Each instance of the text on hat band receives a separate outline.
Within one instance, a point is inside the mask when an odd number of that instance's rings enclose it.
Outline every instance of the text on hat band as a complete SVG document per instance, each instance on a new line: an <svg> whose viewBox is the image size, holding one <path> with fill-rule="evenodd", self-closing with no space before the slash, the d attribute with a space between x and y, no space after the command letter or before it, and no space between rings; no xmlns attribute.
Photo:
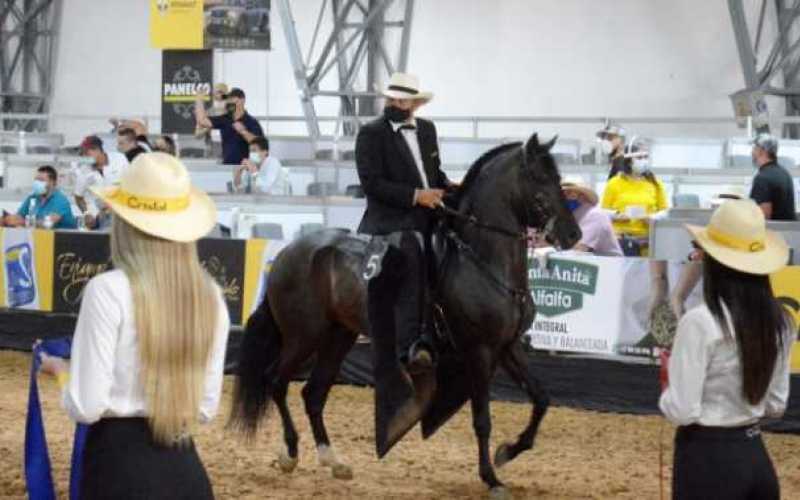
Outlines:
<svg viewBox="0 0 800 500"><path fill-rule="evenodd" d="M763 239L749 240L721 232L711 227L707 227L707 233L710 238L716 242L722 245L739 250L749 252L759 252L765 250L765 244Z"/></svg>
<svg viewBox="0 0 800 500"><path fill-rule="evenodd" d="M176 212L184 210L189 206L191 197L187 196L176 198L167 198L151 197L134 194L121 189L119 189L108 198L131 209L146 211L161 212Z"/></svg>

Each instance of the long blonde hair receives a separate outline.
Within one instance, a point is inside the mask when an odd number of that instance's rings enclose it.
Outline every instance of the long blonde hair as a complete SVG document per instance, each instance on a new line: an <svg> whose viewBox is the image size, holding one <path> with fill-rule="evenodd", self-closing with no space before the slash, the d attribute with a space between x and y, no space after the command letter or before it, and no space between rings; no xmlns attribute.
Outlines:
<svg viewBox="0 0 800 500"><path fill-rule="evenodd" d="M137 229L118 217L114 217L111 241L111 255L114 266L125 273L131 285L140 361L140 374L148 409L149 424L155 440L161 444L172 445L184 442L194 429L198 418L207 367L217 321L217 290L210 276L201 266L195 243L179 243L151 236Z"/></svg>

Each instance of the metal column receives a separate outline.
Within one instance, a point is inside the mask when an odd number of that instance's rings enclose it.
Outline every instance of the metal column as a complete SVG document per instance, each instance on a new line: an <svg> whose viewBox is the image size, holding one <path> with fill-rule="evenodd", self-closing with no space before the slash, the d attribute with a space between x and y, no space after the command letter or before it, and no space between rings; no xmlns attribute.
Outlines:
<svg viewBox="0 0 800 500"><path fill-rule="evenodd" d="M301 45L293 18L289 0L278 0L278 5L309 135L315 143L322 136L315 105L315 99L326 98L336 99L339 105L337 133L348 136L355 135L358 129L358 118L377 114L376 99L387 74L406 69L414 0L321 0L315 28L309 45L306 60L302 55ZM331 78L334 68L337 74L336 78ZM389 42L395 40L395 46L389 47Z"/></svg>
<svg viewBox="0 0 800 500"><path fill-rule="evenodd" d="M757 93L785 98L787 114L794 115L800 114L800 43L800 27L796 21L800 18L800 0L762 0L758 2L739 0L727 0L745 82L745 92ZM786 125L782 134L791 137L800 137L800 130L794 125ZM767 125L760 130L769 130Z"/></svg>
<svg viewBox="0 0 800 500"><path fill-rule="evenodd" d="M62 0L0 0L0 113L48 113L53 90L59 26L61 22ZM8 130L46 131L47 122L18 119L3 119L2 128Z"/></svg>

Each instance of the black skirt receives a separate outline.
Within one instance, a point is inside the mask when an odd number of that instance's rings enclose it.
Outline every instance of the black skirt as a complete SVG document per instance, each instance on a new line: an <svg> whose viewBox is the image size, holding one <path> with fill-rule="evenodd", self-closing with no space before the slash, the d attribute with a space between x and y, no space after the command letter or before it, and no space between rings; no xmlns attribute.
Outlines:
<svg viewBox="0 0 800 500"><path fill-rule="evenodd" d="M708 427L694 425L678 428L675 439L673 479L673 499L680 500L694 499L757 500L779 500L780 496L778 480L772 463L762 440L758 426L752 426L732 428Z"/></svg>
<svg viewBox="0 0 800 500"><path fill-rule="evenodd" d="M108 418L91 425L88 431L84 451L80 493L81 500L109 499L146 499L150 500L167 499L213 499L213 492L208 476L191 440L180 447L165 447L154 442L147 420L141 418Z"/></svg>

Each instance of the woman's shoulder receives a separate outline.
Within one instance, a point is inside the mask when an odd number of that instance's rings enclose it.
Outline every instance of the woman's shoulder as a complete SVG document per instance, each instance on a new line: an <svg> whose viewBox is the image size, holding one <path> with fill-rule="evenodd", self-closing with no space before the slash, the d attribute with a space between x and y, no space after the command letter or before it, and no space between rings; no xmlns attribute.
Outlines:
<svg viewBox="0 0 800 500"><path fill-rule="evenodd" d="M680 320L678 326L678 330L693 330L697 332L701 332L711 339L721 336L721 331L716 320L707 305L703 303L686 312Z"/></svg>
<svg viewBox="0 0 800 500"><path fill-rule="evenodd" d="M86 284L87 288L91 287L94 290L101 291L107 293L114 294L119 293L128 289L130 285L127 277L123 271L119 269L111 269L96 275Z"/></svg>

